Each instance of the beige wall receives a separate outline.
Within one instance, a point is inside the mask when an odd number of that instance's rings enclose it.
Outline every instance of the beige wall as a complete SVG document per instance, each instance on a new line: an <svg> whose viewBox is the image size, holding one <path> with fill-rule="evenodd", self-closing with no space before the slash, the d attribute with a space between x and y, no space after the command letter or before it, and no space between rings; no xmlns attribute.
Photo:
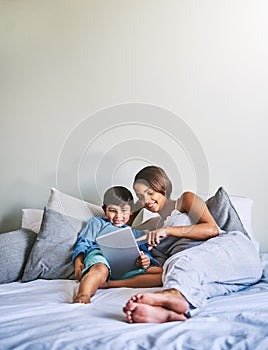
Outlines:
<svg viewBox="0 0 268 350"><path fill-rule="evenodd" d="M0 206L1 232L20 226L20 208L41 208L46 203L51 185L77 196L80 190L83 197L98 203L103 190L115 182L131 185L134 172L146 163L158 163L167 169L175 184L175 194L185 189L214 191L222 184L230 194L250 197L254 200L253 215L253 229L263 251L268 251L268 237L266 225L266 207L268 168L267 160L268 132L268 24L267 19L268 3L264 0L127 1L9 0L0 1L0 33L1 37L0 60L0 111L1 199ZM125 103L139 102L139 108Z"/></svg>

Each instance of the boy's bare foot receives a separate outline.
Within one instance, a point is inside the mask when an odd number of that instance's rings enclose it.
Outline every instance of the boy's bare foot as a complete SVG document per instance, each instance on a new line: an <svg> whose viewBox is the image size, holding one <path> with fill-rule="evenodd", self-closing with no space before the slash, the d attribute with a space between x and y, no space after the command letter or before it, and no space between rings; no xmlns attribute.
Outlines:
<svg viewBox="0 0 268 350"><path fill-rule="evenodd" d="M178 291L174 290L166 290L161 292L137 294L131 297L123 309L126 314L127 320L129 323L138 322L166 322L178 320L186 320L187 318L184 314L188 311L189 307L188 302L184 298Z"/></svg>
<svg viewBox="0 0 268 350"><path fill-rule="evenodd" d="M86 295L77 295L75 299L74 298L73 303L80 303L87 304L91 302L91 300L90 296Z"/></svg>
<svg viewBox="0 0 268 350"><path fill-rule="evenodd" d="M130 323L161 323L175 321L183 321L188 318L182 313L178 313L159 306L153 306L145 304L141 304L134 302L131 299L126 307L123 309L126 314L127 321Z"/></svg>

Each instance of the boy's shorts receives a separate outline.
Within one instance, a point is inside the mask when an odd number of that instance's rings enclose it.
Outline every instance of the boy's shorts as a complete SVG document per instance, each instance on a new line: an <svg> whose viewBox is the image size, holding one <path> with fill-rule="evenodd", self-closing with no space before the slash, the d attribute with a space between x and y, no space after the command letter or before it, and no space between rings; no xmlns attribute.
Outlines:
<svg viewBox="0 0 268 350"><path fill-rule="evenodd" d="M83 263L84 263L85 267L82 272L82 276L84 276L92 266L98 263L102 263L102 264L106 265L109 271L109 277L111 273L111 271L110 266L107 260L99 249L95 249L86 256Z"/></svg>
<svg viewBox="0 0 268 350"><path fill-rule="evenodd" d="M107 266L109 273L108 280L111 279L111 269L109 264L107 260L99 249L96 249L91 252L85 257L84 262L85 267L82 272L82 277L85 275L92 266L98 263L101 263ZM146 269L141 268L137 268L137 269L127 272L118 278L116 279L125 279L133 277L137 275L144 274L146 273Z"/></svg>

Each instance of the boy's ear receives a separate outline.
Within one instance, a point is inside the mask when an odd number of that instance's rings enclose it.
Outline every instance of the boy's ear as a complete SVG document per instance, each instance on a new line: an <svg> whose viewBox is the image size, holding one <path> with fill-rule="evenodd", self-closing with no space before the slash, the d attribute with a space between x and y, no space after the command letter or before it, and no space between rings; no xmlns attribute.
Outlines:
<svg viewBox="0 0 268 350"><path fill-rule="evenodd" d="M102 205L102 208L105 214L106 214L106 207L107 209L106 205Z"/></svg>

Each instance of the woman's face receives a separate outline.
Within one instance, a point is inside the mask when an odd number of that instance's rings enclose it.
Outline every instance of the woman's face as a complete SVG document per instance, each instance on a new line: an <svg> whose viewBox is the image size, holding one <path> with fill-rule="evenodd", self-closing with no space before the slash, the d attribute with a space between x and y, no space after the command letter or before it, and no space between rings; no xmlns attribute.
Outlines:
<svg viewBox="0 0 268 350"><path fill-rule="evenodd" d="M166 199L166 197L160 193L155 191L147 186L141 183L135 183L134 188L135 192L142 206L152 212L159 212L163 207L165 203Z"/></svg>

